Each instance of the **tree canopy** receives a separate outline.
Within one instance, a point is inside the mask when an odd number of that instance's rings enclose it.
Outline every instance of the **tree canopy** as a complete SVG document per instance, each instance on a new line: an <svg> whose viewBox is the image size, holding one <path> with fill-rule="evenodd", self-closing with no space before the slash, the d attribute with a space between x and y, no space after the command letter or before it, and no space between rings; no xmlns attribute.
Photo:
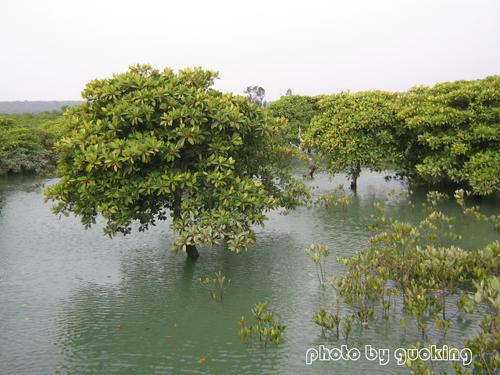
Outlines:
<svg viewBox="0 0 500 375"><path fill-rule="evenodd" d="M470 188L476 194L488 194L498 189L500 184L500 76L492 76L482 80L470 81L458 81L438 84L433 87L415 87L408 94L402 95L397 113L404 125L396 134L402 158L398 164L403 175L419 178L431 184L456 184Z"/></svg>
<svg viewBox="0 0 500 375"><path fill-rule="evenodd" d="M18 173L32 173L45 174L53 171L57 158L57 154L53 148L54 143L60 135L62 130L61 117L61 113L39 113L41 114L5 115L0 117L0 175Z"/></svg>
<svg viewBox="0 0 500 375"><path fill-rule="evenodd" d="M197 256L196 244L213 244L226 239L229 248L236 251L247 248L254 239L253 225L264 223L266 211L282 207L286 209L295 207L307 193L304 185L291 177L284 165L286 158L281 135L282 125L244 97L224 94L212 88L217 73L199 68L182 70L176 73L170 69L156 70L147 65L132 66L128 72L114 75L108 79L94 80L88 84L82 94L85 102L69 109L65 116L69 131L57 144L60 157L57 170L61 180L46 190L46 198L57 202L54 206L55 213L73 213L80 216L84 227L90 227L99 215L106 221L105 234L130 233L134 221L139 221L138 230L145 230L159 220L166 220L169 215L173 217L173 227L179 234L175 244L177 249L187 251L189 256Z"/></svg>
<svg viewBox="0 0 500 375"><path fill-rule="evenodd" d="M393 131L396 121L394 110L390 104L396 94L380 91L354 93L344 92L339 94L326 97L319 102L320 114L313 118L305 136L305 144L315 149L326 162L331 173L346 172L351 180L351 189L356 190L357 180L363 167L376 171L381 170L385 162L390 160L395 150Z"/></svg>
<svg viewBox="0 0 500 375"><path fill-rule="evenodd" d="M315 97L296 95L292 95L290 92L290 95L283 96L269 105L269 109L273 116L285 118L288 121L286 135L288 140L298 146L302 140L301 138L307 129L313 117L319 113L318 101L319 101L321 97Z"/></svg>

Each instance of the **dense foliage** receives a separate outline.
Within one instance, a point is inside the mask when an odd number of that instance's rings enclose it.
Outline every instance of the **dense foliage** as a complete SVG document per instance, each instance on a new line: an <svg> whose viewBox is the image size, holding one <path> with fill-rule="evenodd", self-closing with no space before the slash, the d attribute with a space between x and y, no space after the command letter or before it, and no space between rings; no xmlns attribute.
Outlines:
<svg viewBox="0 0 500 375"><path fill-rule="evenodd" d="M284 134L286 140L295 152L295 156L303 160L307 163L309 170L308 176L313 179L315 171L320 167L317 159L309 147L305 147L303 136L309 125L313 117L319 113L318 101L321 97L313 97L294 95L291 94L291 90L289 89L286 96L281 97L280 99L271 103L269 107L269 111L273 116L286 121L286 130Z"/></svg>
<svg viewBox="0 0 500 375"><path fill-rule="evenodd" d="M494 76L475 81L458 81L438 84L433 87L416 87L405 93L398 94L379 91L341 94L314 97L295 95L284 96L269 105L269 115L281 120L285 118L287 125L276 135L295 148L295 155L308 163L311 179L323 160L331 173L346 173L352 181L352 189L357 187L356 181L363 167L374 171L389 169L411 182L425 183L431 186L446 186L463 187L479 195L487 195L499 190L500 178L500 76ZM0 173L40 172L44 173L51 169L56 158L52 145L59 135L61 127L54 122L50 126L40 127L41 123L51 120L58 114L46 113L35 115L1 116L0 124ZM245 91L250 102L265 107L265 90L259 86L249 86ZM150 114L137 112L137 116Z"/></svg>
<svg viewBox="0 0 500 375"><path fill-rule="evenodd" d="M30 114L5 116L0 117L0 175L4 174L21 173L32 173L45 174L53 171L57 158L57 154L53 147L55 141L59 138L63 131L60 113L42 113L34 115Z"/></svg>
<svg viewBox="0 0 500 375"><path fill-rule="evenodd" d="M272 115L276 117L285 118L287 121L287 129L286 134L287 140L297 146L301 144L303 135L307 129L313 117L317 115L319 112L318 102L321 97L315 97L296 95L286 95L288 96L283 96L269 105L269 109Z"/></svg>
<svg viewBox="0 0 500 375"><path fill-rule="evenodd" d="M478 81L460 81L438 84L433 87L415 87L408 92L399 94L376 91L354 93L342 93L325 97L318 104L321 112L312 119L303 143L324 159L332 173L347 173L352 182L352 188L356 188L356 180L362 168L379 171L390 166L399 176L418 183L423 182L431 186L445 185L465 188L480 196L496 192L500 186L500 98L500 76L492 76ZM290 112L294 107L285 97L277 114Z"/></svg>
<svg viewBox="0 0 500 375"><path fill-rule="evenodd" d="M398 146L402 154L398 164L403 175L419 178L431 184L457 184L471 189L474 193L484 195L499 189L500 182L500 76L492 76L482 80L472 81L460 81L438 84L433 87L416 87L407 94L401 96L398 106L398 117L403 120L404 127L397 129Z"/></svg>
<svg viewBox="0 0 500 375"><path fill-rule="evenodd" d="M390 104L395 94L379 91L368 92L350 93L346 92L324 98L319 103L321 113L312 120L305 137L305 144L315 150L327 163L329 170L333 173L346 172L351 180L351 189L356 190L357 180L363 167L379 172L395 153L395 143L393 135L396 122L396 116L393 108Z"/></svg>
<svg viewBox="0 0 500 375"><path fill-rule="evenodd" d="M127 73L115 75L111 78L91 81L83 92L85 102L68 110L66 116L70 132L56 144L61 156L58 165L59 182L46 190L46 198L57 201L53 209L58 213L74 213L80 216L85 227L91 226L100 214L106 221L105 234L130 233L134 219L140 222L139 230L144 230L170 214L173 218L173 228L180 233L175 246L197 257L196 244L213 244L226 239L231 250L246 248L252 243L254 235L252 225L264 223L265 211L281 207L292 208L298 204L305 193L305 186L291 177L284 165L286 158L283 150L280 124L244 97L224 94L211 88L216 73L199 69L187 69L175 73L169 69L161 71L143 65L132 67Z"/></svg>

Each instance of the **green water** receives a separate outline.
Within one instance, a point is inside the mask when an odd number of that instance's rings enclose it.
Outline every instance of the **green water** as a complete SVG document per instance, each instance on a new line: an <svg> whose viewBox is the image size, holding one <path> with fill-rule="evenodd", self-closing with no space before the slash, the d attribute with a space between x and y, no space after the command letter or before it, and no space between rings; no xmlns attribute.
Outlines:
<svg viewBox="0 0 500 375"><path fill-rule="evenodd" d="M99 225L86 232L74 217L57 218L43 201L40 188L31 188L34 179L2 179L0 183L3 199L0 215L0 374L313 374L406 373L393 359L386 367L363 359L358 361L318 362L305 366L306 349L321 344L333 347L345 342L325 338L311 320L312 313L319 308L320 299L314 265L303 252L304 248L315 242L328 244L336 255L346 256L364 248L369 237L362 223L372 211L371 206L375 198L383 198L390 189L400 190L404 187L398 182L385 182L382 175L364 173L359 182L360 190L352 205L345 214L336 209L302 208L285 216L272 212L265 227L257 229L257 243L248 253L234 254L222 247L214 249L201 248L201 256L195 264L169 251L172 238L167 222L146 232L112 239L103 236ZM286 327L283 345L277 348L240 343L238 333L239 316L247 314L253 303L266 298ZM418 336L412 325L405 331L399 325L399 316L386 319L377 316L366 330L356 325L348 346L362 348L366 343L381 348L396 348L415 341ZM499 237L491 227L460 218L456 224L465 236L462 246L473 249ZM454 325L445 337L439 332L432 332L429 338L432 342L462 347L463 338L474 335L477 316L466 316ZM207 291L198 285L197 278L221 270L231 281L222 305L211 301ZM388 210L398 217L414 221L421 217L422 211L394 201ZM316 194L330 190L334 184L345 181L340 177L332 182L323 174L310 183L317 186ZM500 205L498 199L483 200L486 212L497 212ZM328 272L334 274L340 269L331 259ZM418 204L423 198L424 192L418 192L412 197ZM450 205L449 212L459 212Z"/></svg>

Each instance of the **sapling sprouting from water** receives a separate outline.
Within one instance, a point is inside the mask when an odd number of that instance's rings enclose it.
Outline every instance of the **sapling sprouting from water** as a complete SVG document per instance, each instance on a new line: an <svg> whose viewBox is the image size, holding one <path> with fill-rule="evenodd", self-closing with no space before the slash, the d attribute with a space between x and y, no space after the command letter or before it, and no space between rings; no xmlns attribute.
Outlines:
<svg viewBox="0 0 500 375"><path fill-rule="evenodd" d="M287 327L281 324L275 319L275 315L272 311L268 309L268 302L259 301L250 309L254 320L254 324L247 325L247 319L242 315L239 322L240 326L240 339L245 342L257 336L261 344L262 342L265 348L268 342L278 345L282 342L283 333Z"/></svg>
<svg viewBox="0 0 500 375"><path fill-rule="evenodd" d="M385 286L389 278L389 272L382 263L383 255L379 250L369 249L365 251L348 258L337 257L337 261L346 267L346 271L339 280L338 285L339 292L345 303L351 306L355 312L355 317L359 320L363 327L367 328L369 319L374 316L374 306L384 300Z"/></svg>
<svg viewBox="0 0 500 375"><path fill-rule="evenodd" d="M324 335L325 331L332 331L335 325L334 322L333 315L328 312L323 308L320 309L320 310L313 315L313 321L322 328L322 332Z"/></svg>
<svg viewBox="0 0 500 375"><path fill-rule="evenodd" d="M339 329L341 321L340 302L339 283L336 277L332 277L328 279L328 284L334 291L334 303L327 303L329 299L327 291L327 285L321 288L324 306L318 311L313 314L313 320L315 324L321 327L323 335L334 330L335 329L337 339L339 339Z"/></svg>
<svg viewBox="0 0 500 375"><path fill-rule="evenodd" d="M312 244L309 248L305 249L305 253L310 256L313 261L317 267L317 273L320 286L323 290L326 286L326 280L327 278L325 266L326 264L326 259L330 254L330 250L327 245L317 244Z"/></svg>
<svg viewBox="0 0 500 375"><path fill-rule="evenodd" d="M337 340L339 337L339 328L341 320L339 314L333 314L329 312L326 309L322 308L313 315L313 322L322 328L322 333L330 332L336 329L336 334Z"/></svg>
<svg viewBox="0 0 500 375"><path fill-rule="evenodd" d="M435 298L429 294L427 289L416 283L412 283L409 287L405 296L407 310L414 318L418 329L421 334L422 339L424 339L428 324L429 315L432 314L432 309L436 304Z"/></svg>
<svg viewBox="0 0 500 375"><path fill-rule="evenodd" d="M405 304L400 313L400 322L405 331L409 324L414 322L424 343L431 329L447 331L451 326L454 316L447 311L450 305L449 298L464 293L458 304L459 309L468 312L475 310L475 305L480 305L484 314L480 326L481 330L477 337L464 343L466 347L470 347L475 358L473 373L463 369L456 372L461 375L475 373L490 373L500 366L499 356L494 352L498 346L500 319L500 282L498 277L500 266L500 241L494 241L481 250L469 251L461 249L454 242L462 238L454 229L454 217L448 215L440 207L440 202L448 196L437 192L430 192L424 205L426 216L417 223L404 222L388 217L383 206L379 203L373 204L377 213L371 216L372 222L368 226L374 233L367 248L350 257L336 259L344 268L344 273L331 279L337 298L335 305L339 314L341 304L347 305L352 314L341 317L332 310L334 304L328 304L326 298L322 302L321 308L313 316L314 323L320 326L324 334L333 331L339 323L342 336L347 342L352 332L354 320L359 320L363 327L367 326L370 317L380 309L385 318L389 316L391 306L396 313L397 299ZM477 207L468 208L465 204L465 191L456 191L455 198L467 217L483 222L488 222L497 225L500 216L482 214ZM325 256L317 244L306 250L317 266L317 271L323 297L328 296L325 280L329 280L325 271ZM475 286L478 291L470 298L470 291Z"/></svg>
<svg viewBox="0 0 500 375"><path fill-rule="evenodd" d="M213 276L206 276L199 278L199 281L203 287L205 287L209 292L212 299L217 302L222 303L223 301L223 297L225 288L230 284L230 280L225 278L227 277L223 275L221 271L217 271Z"/></svg>
<svg viewBox="0 0 500 375"><path fill-rule="evenodd" d="M348 342L349 337L352 332L352 323L354 319L354 316L350 315L348 315L343 318L343 326L342 330L344 338L345 338L346 342Z"/></svg>
<svg viewBox="0 0 500 375"><path fill-rule="evenodd" d="M463 282L464 268L468 256L467 252L462 249L453 246L448 248L442 247L437 248L430 246L421 251L422 260L419 265L419 273L422 279L426 279L429 288L437 298L440 304L442 315L442 321L436 325L442 328L446 328L446 298L457 289L458 285Z"/></svg>
<svg viewBox="0 0 500 375"><path fill-rule="evenodd" d="M475 289L475 293L466 297L464 308L466 312L470 313L481 307L485 312L479 326L480 329L477 336L471 339L465 340L464 345L472 350L473 356L473 363L474 369L478 369L477 373L486 374L497 374L500 367L500 356L498 348L498 344L500 340L500 277L496 276L491 276L474 283ZM470 375L472 373L456 367L457 374L462 375ZM500 249L497 241L497 250Z"/></svg>

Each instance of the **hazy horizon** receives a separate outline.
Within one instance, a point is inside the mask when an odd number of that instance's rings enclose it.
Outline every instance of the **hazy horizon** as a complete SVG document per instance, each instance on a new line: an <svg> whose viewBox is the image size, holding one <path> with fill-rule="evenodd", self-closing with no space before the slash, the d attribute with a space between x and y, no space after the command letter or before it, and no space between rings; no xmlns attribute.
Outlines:
<svg viewBox="0 0 500 375"><path fill-rule="evenodd" d="M267 1L257 0L246 3L222 0L213 3L197 0L178 2L145 0L138 5L131 1L50 1L19 0L3 2L2 7L3 18L0 27L0 42L2 46L2 59L0 75L0 101L49 100L81 100L80 93L88 81L126 71L129 65L146 62L159 69L169 66L175 69L198 66L220 72L215 88L242 94L246 86L259 85L265 88L267 100L274 100L290 88L294 94L314 95L331 93L343 90L381 90L404 91L415 85L430 85L445 81L482 78L500 73L500 25L498 21L500 2L492 0L472 1L392 1Z"/></svg>

